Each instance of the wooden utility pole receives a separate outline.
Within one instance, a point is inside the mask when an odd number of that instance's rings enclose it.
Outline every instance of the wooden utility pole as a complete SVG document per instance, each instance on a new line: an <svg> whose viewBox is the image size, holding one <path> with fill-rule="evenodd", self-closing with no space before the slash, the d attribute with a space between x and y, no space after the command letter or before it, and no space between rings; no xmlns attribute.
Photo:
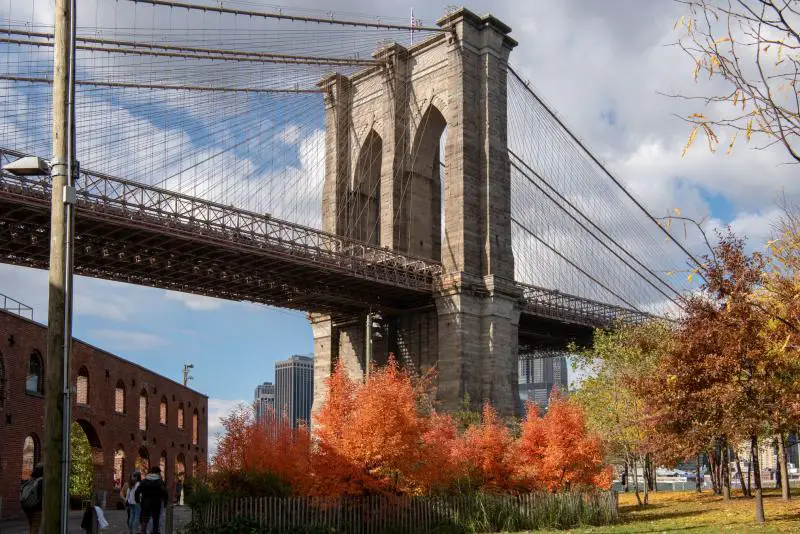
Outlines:
<svg viewBox="0 0 800 534"><path fill-rule="evenodd" d="M72 290L72 253L70 243L72 231L72 213L71 204L74 200L72 177L74 162L74 14L74 0L56 0L54 16L53 137L51 168L51 218L47 352L46 358L43 505L43 534L60 534L66 530L68 496L70 405L70 369Z"/></svg>

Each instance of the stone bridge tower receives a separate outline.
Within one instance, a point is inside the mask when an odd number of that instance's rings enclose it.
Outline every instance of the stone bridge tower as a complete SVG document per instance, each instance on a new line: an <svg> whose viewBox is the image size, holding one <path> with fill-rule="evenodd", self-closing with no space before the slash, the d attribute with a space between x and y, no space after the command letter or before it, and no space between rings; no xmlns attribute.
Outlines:
<svg viewBox="0 0 800 534"><path fill-rule="evenodd" d="M463 8L436 21L445 31L408 48L395 44L382 48L373 55L384 63L348 77L336 74L319 82L325 93L326 125L326 171L322 205L324 230L442 263L444 275L429 307L389 316L389 336L373 345L374 358L379 365L393 351L402 364L422 373L436 364L438 375L438 398L445 409L456 409L466 393L475 405L489 399L503 415L514 413L518 404L517 353L520 293L513 283L514 269L511 238L510 201L510 167L507 149L507 61L516 42L509 36L510 28L492 16L478 16ZM323 383L339 360L352 377L362 377L365 369L365 318L344 320L324 314L311 317L315 341L315 410L328 393Z"/></svg>

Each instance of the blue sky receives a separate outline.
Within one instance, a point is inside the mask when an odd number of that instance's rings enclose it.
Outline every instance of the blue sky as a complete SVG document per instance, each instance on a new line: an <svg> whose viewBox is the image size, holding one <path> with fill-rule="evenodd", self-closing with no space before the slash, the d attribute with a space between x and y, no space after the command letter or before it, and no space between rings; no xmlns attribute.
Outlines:
<svg viewBox="0 0 800 534"><path fill-rule="evenodd" d="M650 209L659 215L676 207L694 218L709 218L712 225L730 224L752 238L753 247L766 240L776 213L775 200L784 191L790 199L800 199L800 184L777 150L755 151L742 144L730 157L709 154L700 143L684 158L679 157L688 132L685 123L674 116L697 111L659 94L694 90L691 69L679 52L667 45L674 40L673 25L682 12L676 2L647 3L619 0L597 3L589 0L564 3L478 0L469 6L478 13L490 11L513 26L513 35L521 44L512 54L512 61L545 99ZM192 387L210 396L212 434L220 416L238 402L251 399L255 385L274 377L274 362L294 354L310 354L314 347L306 314L250 304L228 302L103 281L77 278L76 287L74 336L180 381L183 363L194 363ZM34 307L36 320L46 321L46 272L0 265L0 291ZM354 13L371 12L406 18L408 9L388 0L323 2L316 0L302 0L298 6ZM304 169L295 144L311 138L321 123L308 114L298 138L282 147L281 162ZM414 13L429 24L443 12L444 4L429 4ZM177 113L190 137L210 126ZM0 14L17 0L0 1ZM258 179L265 168L256 167L249 179ZM313 202L315 195L306 193L297 202ZM37 0L36 6L47 8L48 0ZM258 2L251 0L246 7L253 9ZM133 109L135 116L145 109Z"/></svg>

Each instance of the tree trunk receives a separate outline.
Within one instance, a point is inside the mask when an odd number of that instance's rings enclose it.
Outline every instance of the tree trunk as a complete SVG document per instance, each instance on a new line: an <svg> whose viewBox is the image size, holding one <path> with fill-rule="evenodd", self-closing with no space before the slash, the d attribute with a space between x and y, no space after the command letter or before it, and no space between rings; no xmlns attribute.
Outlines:
<svg viewBox="0 0 800 534"><path fill-rule="evenodd" d="M696 485L695 483L697 493L702 493L701 474L701 456L702 455L698 454L696 460L696 468L695 472L696 480Z"/></svg>
<svg viewBox="0 0 800 534"><path fill-rule="evenodd" d="M751 452L753 459L754 487L755 487L755 511L756 521L759 523L764 523L765 521L761 480L760 468L758 456L758 443L757 436L753 435L751 438Z"/></svg>
<svg viewBox="0 0 800 534"><path fill-rule="evenodd" d="M719 464L715 448L708 453L709 467L709 475L711 479L712 489L715 494L720 495L721 493L721 486L719 478Z"/></svg>
<svg viewBox="0 0 800 534"><path fill-rule="evenodd" d="M750 460L748 466L747 479L746 481L747 485L747 489L748 495L752 496L751 487L752 467L753 463L752 452L750 454Z"/></svg>
<svg viewBox="0 0 800 534"><path fill-rule="evenodd" d="M782 491L782 499L785 501L789 501L791 497L790 492L789 478L785 442L785 436L783 433L779 433L776 437L778 445L778 457L780 478L782 483L781 487Z"/></svg>
<svg viewBox="0 0 800 534"><path fill-rule="evenodd" d="M634 486L634 490L637 501L639 506L643 505L641 497L639 493L638 482L638 473L637 464L635 456L632 459L632 466Z"/></svg>
<svg viewBox="0 0 800 534"><path fill-rule="evenodd" d="M730 472L729 465L730 461L728 443L726 438L723 437L721 451L721 467L722 487L723 501L730 501Z"/></svg>
<svg viewBox="0 0 800 534"><path fill-rule="evenodd" d="M646 453L643 463L643 472L644 482L643 486L644 496L644 504L646 507L649 503L650 477L650 470L648 458Z"/></svg>
<svg viewBox="0 0 800 534"><path fill-rule="evenodd" d="M650 455L650 468L651 478L652 484L651 489L654 493L658 491L657 482L657 477L656 466L654 465L654 461L652 455Z"/></svg>
<svg viewBox="0 0 800 534"><path fill-rule="evenodd" d="M745 485L744 476L738 452L738 450L734 449L734 456L740 485L742 492L745 497L750 497L749 488Z"/></svg>
<svg viewBox="0 0 800 534"><path fill-rule="evenodd" d="M624 463L623 482L624 489L626 493L629 491L629 472L628 470L629 460L627 457Z"/></svg>

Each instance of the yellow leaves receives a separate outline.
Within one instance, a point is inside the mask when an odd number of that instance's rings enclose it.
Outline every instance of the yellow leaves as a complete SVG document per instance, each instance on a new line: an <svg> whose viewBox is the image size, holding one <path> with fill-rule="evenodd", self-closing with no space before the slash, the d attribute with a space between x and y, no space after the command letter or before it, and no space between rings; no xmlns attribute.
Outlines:
<svg viewBox="0 0 800 534"><path fill-rule="evenodd" d="M669 271L665 274L667 274L667 276L672 276L674 274L673 271Z"/></svg>
<svg viewBox="0 0 800 534"><path fill-rule="evenodd" d="M687 276L687 281L691 283L693 279L693 273L689 273Z"/></svg>
<svg viewBox="0 0 800 534"><path fill-rule="evenodd" d="M673 29L674 30L678 28L678 26L685 26L685 17L682 15L675 23Z"/></svg>
<svg viewBox="0 0 800 534"><path fill-rule="evenodd" d="M734 145L738 135L737 131L732 138L730 142L726 151L726 155L731 155Z"/></svg>
<svg viewBox="0 0 800 534"><path fill-rule="evenodd" d="M745 130L746 138L747 142L749 142L751 138L753 129L753 120L751 119L747 121L746 128L746 132Z"/></svg>
<svg viewBox="0 0 800 534"><path fill-rule="evenodd" d="M682 151L681 157L684 157L687 152L694 142L695 142L700 126L695 126L691 131L688 138L687 142Z"/></svg>
<svg viewBox="0 0 800 534"><path fill-rule="evenodd" d="M696 60L695 65L692 76L696 82L700 71L701 70L704 63L700 60Z"/></svg>
<svg viewBox="0 0 800 534"><path fill-rule="evenodd" d="M714 41L714 44L717 45L727 42L732 42L732 39L729 37L723 37Z"/></svg>
<svg viewBox="0 0 800 534"><path fill-rule="evenodd" d="M677 208L673 208L673 212L675 216L681 216L681 211L680 209L676 207Z"/></svg>

